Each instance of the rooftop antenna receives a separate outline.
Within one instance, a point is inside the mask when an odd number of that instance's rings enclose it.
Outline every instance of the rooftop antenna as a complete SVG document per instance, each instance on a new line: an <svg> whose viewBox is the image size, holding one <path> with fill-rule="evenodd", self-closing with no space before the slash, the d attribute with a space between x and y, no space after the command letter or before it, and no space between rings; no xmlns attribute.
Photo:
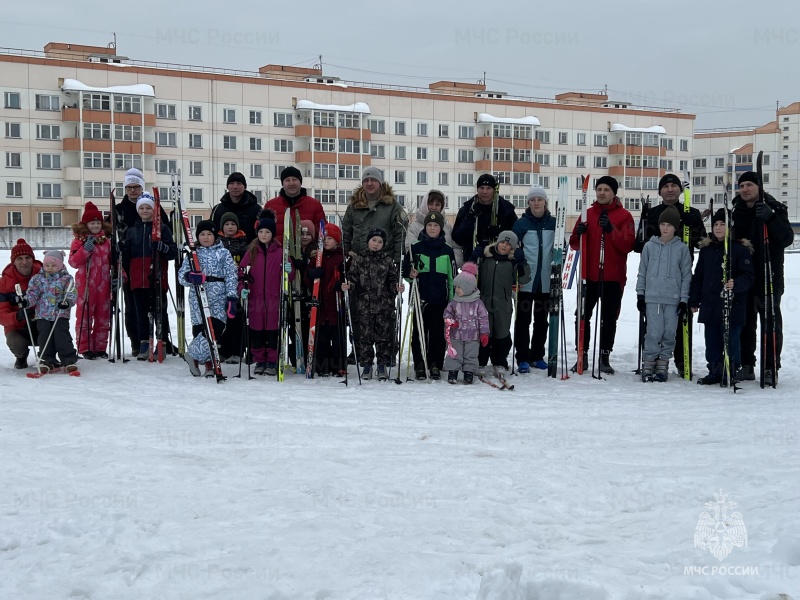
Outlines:
<svg viewBox="0 0 800 600"><path fill-rule="evenodd" d="M314 69L318 69L321 73L323 69L323 67L322 54L318 55L318 63L315 64L311 67Z"/></svg>
<svg viewBox="0 0 800 600"><path fill-rule="evenodd" d="M483 71L483 78L478 80L477 83L481 85L486 85L486 71Z"/></svg>
<svg viewBox="0 0 800 600"><path fill-rule="evenodd" d="M112 32L113 38L114 38L113 42L109 43L107 47L116 49L117 47L117 41L116 32Z"/></svg>

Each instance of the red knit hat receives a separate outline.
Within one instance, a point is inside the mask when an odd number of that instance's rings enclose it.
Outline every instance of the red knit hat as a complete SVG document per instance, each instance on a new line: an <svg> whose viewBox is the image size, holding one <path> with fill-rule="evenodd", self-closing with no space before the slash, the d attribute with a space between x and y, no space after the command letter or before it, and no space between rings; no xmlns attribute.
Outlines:
<svg viewBox="0 0 800 600"><path fill-rule="evenodd" d="M83 215L81 219L81 223L86 224L90 222L95 220L102 221L102 215L98 208L90 201L88 201L85 206Z"/></svg>
<svg viewBox="0 0 800 600"><path fill-rule="evenodd" d="M338 243L336 244L341 244L342 238L342 233L340 227L334 224L326 224L324 231L326 237L330 237L334 239Z"/></svg>
<svg viewBox="0 0 800 600"><path fill-rule="evenodd" d="M13 247L11 251L11 261L13 262L17 257L22 256L30 256L33 258L35 258L34 252L27 242L23 238L19 238L16 243Z"/></svg>
<svg viewBox="0 0 800 600"><path fill-rule="evenodd" d="M313 221L309 220L301 220L301 228L307 228L311 232L313 239L317 239L318 231L314 225Z"/></svg>

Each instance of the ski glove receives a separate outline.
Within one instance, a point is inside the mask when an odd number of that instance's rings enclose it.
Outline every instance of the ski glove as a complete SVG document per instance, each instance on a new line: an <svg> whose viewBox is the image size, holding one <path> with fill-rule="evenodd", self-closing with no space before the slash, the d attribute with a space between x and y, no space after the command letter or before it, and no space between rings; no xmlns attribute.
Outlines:
<svg viewBox="0 0 800 600"><path fill-rule="evenodd" d="M94 250L95 244L94 246L93 236L88 236L85 242L84 243L83 247L86 252L91 252Z"/></svg>
<svg viewBox="0 0 800 600"><path fill-rule="evenodd" d="M34 314L34 308L20 308L16 313L16 321L25 321L27 312L27 320L33 320L35 315Z"/></svg>
<svg viewBox="0 0 800 600"><path fill-rule="evenodd" d="M70 304L65 299L57 304L57 307L62 310L66 310L70 308Z"/></svg>
<svg viewBox="0 0 800 600"><path fill-rule="evenodd" d="M236 317L237 309L237 300L234 296L227 299L227 303L226 314L229 319L233 319Z"/></svg>
<svg viewBox="0 0 800 600"><path fill-rule="evenodd" d="M764 201L756 204L756 214L759 219L766 222L770 220L774 215L774 210Z"/></svg>
<svg viewBox="0 0 800 600"><path fill-rule="evenodd" d="M611 233L613 230L613 226L608 215L607 211L603 210L601 213L598 221L598 225L602 228L605 233Z"/></svg>
<svg viewBox="0 0 800 600"><path fill-rule="evenodd" d="M293 258L292 260L294 264L294 266L296 270L300 270L304 268L305 266L305 260L302 258Z"/></svg>
<svg viewBox="0 0 800 600"><path fill-rule="evenodd" d="M637 296L637 309L638 309L640 313L644 314L646 311L646 307L645 296L641 295Z"/></svg>
<svg viewBox="0 0 800 600"><path fill-rule="evenodd" d="M245 288L243 288L240 293L240 297L242 300L246 300L248 297L250 292L249 289Z"/></svg>
<svg viewBox="0 0 800 600"><path fill-rule="evenodd" d="M18 307L23 309L28 307L30 305L29 304L28 300L24 297L18 297L17 304Z"/></svg>
<svg viewBox="0 0 800 600"><path fill-rule="evenodd" d="M680 302L677 308L676 313L679 317L679 318L683 318L686 314L687 310L687 303L685 302Z"/></svg>
<svg viewBox="0 0 800 600"><path fill-rule="evenodd" d="M588 224L585 222L578 222L575 228L575 232L578 236L583 235L587 232L588 228Z"/></svg>
<svg viewBox="0 0 800 600"><path fill-rule="evenodd" d="M191 271L186 273L184 277L187 282L192 285L200 285L206 282L206 278L205 274L201 272Z"/></svg>
<svg viewBox="0 0 800 600"><path fill-rule="evenodd" d="M311 280L321 279L324 273L324 267L315 267L307 270L307 277Z"/></svg>
<svg viewBox="0 0 800 600"><path fill-rule="evenodd" d="M169 252L169 246L165 243L161 240L154 242L152 245L152 249L165 254Z"/></svg>
<svg viewBox="0 0 800 600"><path fill-rule="evenodd" d="M482 347L486 347L487 346L489 342L489 338L488 334L481 334L480 337L480 343Z"/></svg>
<svg viewBox="0 0 800 600"><path fill-rule="evenodd" d="M287 260L284 264L284 271L287 273L291 273L293 266L291 260Z"/></svg>

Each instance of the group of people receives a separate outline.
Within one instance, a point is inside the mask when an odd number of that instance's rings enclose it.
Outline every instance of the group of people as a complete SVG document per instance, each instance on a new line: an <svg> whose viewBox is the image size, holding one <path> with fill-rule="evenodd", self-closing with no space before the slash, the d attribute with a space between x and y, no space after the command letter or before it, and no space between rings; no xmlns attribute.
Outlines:
<svg viewBox="0 0 800 600"><path fill-rule="evenodd" d="M498 373L508 369L512 344L520 374L547 367L545 354L551 298L550 281L553 251L561 246L546 189L534 184L527 193L527 208L519 218L512 204L499 195L497 181L489 173L478 177L476 194L460 208L452 226L447 219L444 193L431 189L410 220L377 167L364 168L361 185L352 193L340 227L327 222L322 204L306 192L299 169L290 166L281 172L281 193L261 207L240 172L229 175L226 194L194 231L200 269L185 256L176 276L178 284L188 287L193 338L184 356L194 377L213 374L212 353L195 288L204 283L219 356L227 363L252 362L256 374L275 375L282 327L287 330L289 362L301 371L311 335L315 352L307 367L320 376L344 376L348 364L358 362L363 377L385 379L405 342L399 317L405 285L411 286L411 349L415 379L458 381L459 371L468 385L491 364ZM568 242L585 260L585 326L574 331L584 331L583 349L589 349L591 312L599 310L599 371L614 374L610 362L627 274L627 256L633 251L641 253L636 289L638 309L647 317L642 360L643 379L665 381L671 357L681 375L684 367L681 319L690 310L704 325L708 373L699 383L723 382L723 289L730 291L729 354L736 380L755 378L758 319L769 299L775 311L776 351L764 370L769 383L777 380L782 342L783 251L794 239L785 206L766 193L761 203L756 173L742 173L730 216L722 208L712 215L710 236L697 208L685 212L679 202L684 190L679 178L669 173L658 182L661 205L651 208L637 235L633 217L617 196L618 182L608 175L597 180L594 201L575 225ZM67 258L76 273L75 282L66 270L62 252L48 251L40 263L25 240L18 240L0 280L0 317L17 369L28 368L30 346L39 346L39 369L74 369L78 359L108 358L112 290L121 288L125 303L124 322L133 355L142 360L149 358L152 314L158 303L162 308L162 337L169 353L174 353L166 314L168 262L181 259L166 212L161 209L159 241L151 241L156 205L139 170L126 172L124 196L113 211L119 243L112 245L112 228L92 202L87 202ZM161 264L161 303L154 298L153 261ZM284 276L291 282L292 301L281 307ZM765 251L772 269L772 297L765 287ZM76 305L76 350L69 327L70 308ZM725 257L726 223L732 223L731 249ZM685 226L691 231L688 246L681 237ZM346 354L348 326L354 351ZM283 231L286 211L293 231ZM726 261L727 281L722 281L723 257ZM692 274L695 249L700 253Z"/></svg>

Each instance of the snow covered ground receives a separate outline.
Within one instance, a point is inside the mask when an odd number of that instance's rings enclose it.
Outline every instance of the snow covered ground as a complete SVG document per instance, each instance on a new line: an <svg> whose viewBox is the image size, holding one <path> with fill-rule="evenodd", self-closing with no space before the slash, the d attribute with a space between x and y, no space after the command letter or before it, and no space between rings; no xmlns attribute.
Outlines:
<svg viewBox="0 0 800 600"><path fill-rule="evenodd" d="M516 391L500 392L478 383L469 388L438 383L351 382L347 388L336 380L305 380L290 374L285 381L228 379L224 384L190 377L184 362L174 357L161 364L81 362L82 378L53 375L32 381L11 368L13 359L4 345L0 350L0 452L4 458L0 500L0 597L19 599L256 599L675 600L800 598L800 493L798 420L800 255L787 256L786 339L780 388L762 391L751 381L739 393L677 380L643 385L632 372L636 356L636 302L629 284L612 362L619 374L600 381L574 376L567 381L549 380L541 372L515 378ZM737 507L718 504L731 526L741 519L748 541L720 560L694 543L701 512L714 516L715 494L722 490ZM696 326L694 361L702 374L702 329ZM634 275L638 259L630 259L629 277Z"/></svg>

